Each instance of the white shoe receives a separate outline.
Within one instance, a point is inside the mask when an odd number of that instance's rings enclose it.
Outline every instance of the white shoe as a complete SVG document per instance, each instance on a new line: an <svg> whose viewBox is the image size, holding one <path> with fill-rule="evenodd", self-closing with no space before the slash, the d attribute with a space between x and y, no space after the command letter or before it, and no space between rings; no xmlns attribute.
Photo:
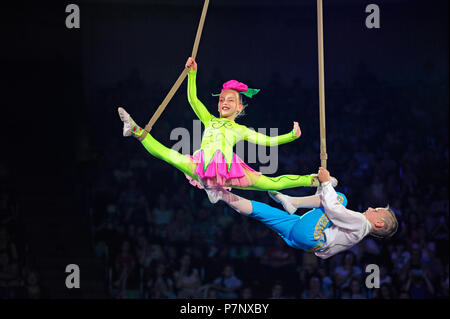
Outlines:
<svg viewBox="0 0 450 319"><path fill-rule="evenodd" d="M203 188L207 194L209 201L213 204L217 203L221 198L220 194L221 188L217 188L209 187L205 186L202 180L201 181L200 177L198 181Z"/></svg>
<svg viewBox="0 0 450 319"><path fill-rule="evenodd" d="M126 112L124 108L120 107L119 106L118 111L120 118L124 124L123 129L123 136L131 136L132 134L132 128L135 124L130 115Z"/></svg>
<svg viewBox="0 0 450 319"><path fill-rule="evenodd" d="M216 188L205 188L205 190L208 196L209 201L213 204L217 203L221 198L220 193L220 189Z"/></svg>
<svg viewBox="0 0 450 319"><path fill-rule="evenodd" d="M268 191L269 196L275 201L278 203L281 203L285 211L286 211L290 214L294 214L296 212L297 208L293 205L290 203L289 198L288 196L276 191Z"/></svg>

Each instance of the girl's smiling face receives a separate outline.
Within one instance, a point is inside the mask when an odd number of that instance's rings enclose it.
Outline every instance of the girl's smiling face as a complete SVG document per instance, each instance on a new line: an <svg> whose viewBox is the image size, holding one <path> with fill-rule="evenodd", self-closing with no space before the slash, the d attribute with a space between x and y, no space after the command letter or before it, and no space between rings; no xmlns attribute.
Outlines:
<svg viewBox="0 0 450 319"><path fill-rule="evenodd" d="M234 120L238 113L242 111L243 106L240 102L239 95L240 94L233 90L224 90L219 97L218 110L221 118L226 118L232 120Z"/></svg>

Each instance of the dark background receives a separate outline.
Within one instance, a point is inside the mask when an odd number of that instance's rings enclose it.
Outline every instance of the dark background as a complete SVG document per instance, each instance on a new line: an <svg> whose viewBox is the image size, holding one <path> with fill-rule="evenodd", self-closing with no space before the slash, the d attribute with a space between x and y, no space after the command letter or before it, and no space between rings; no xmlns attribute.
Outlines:
<svg viewBox="0 0 450 319"><path fill-rule="evenodd" d="M190 187L180 172L150 156L135 140L123 138L116 106L124 106L138 123L145 125L179 75L192 48L203 3L199 1L104 1L77 1L81 11L81 29L67 29L64 24L68 2L43 1L2 4L2 109L0 174L2 182L2 235L9 261L3 265L6 279L2 280L2 298L158 298L164 295L152 283L158 263L166 264L166 274L172 281L182 255L187 253L200 273L201 286L220 278L223 265L229 263L244 286L251 288L255 297L270 298L275 285L282 285L283 297L308 298L310 278L317 276L324 286L330 277L330 298L350 298L351 292L335 282L335 270L344 263L344 253L324 262L278 243L275 235L254 222L227 210L224 204L209 207L204 192ZM448 1L376 1L381 11L381 29L367 29L365 8L371 1L324 1L324 40L328 168L340 183L337 189L347 194L350 209L359 210L389 203L396 212L401 226L396 236L387 242L370 238L354 249L355 266L364 272L364 266L372 261L386 268L392 298L448 298ZM261 90L238 123L255 128L279 127L280 134L291 130L293 121L299 121L303 132L300 140L281 147L278 173L314 173L319 165L319 133L316 1L211 1L198 53L198 95L214 115L216 100L209 94L218 91L222 83L233 78ZM184 127L191 131L194 115L187 102L184 82L151 133L165 145L172 146L169 135L173 128ZM65 286L65 266L72 263L81 266L83 288L69 291ZM129 280L122 286L120 267L122 246L127 241L132 245L126 259L136 265ZM421 278L407 286L409 273L414 269L431 273L432 290ZM149 263L138 261L142 242L147 241L156 257ZM265 193L238 192L247 198L269 202ZM297 196L311 194L307 188L286 191ZM187 229L192 233L183 238L170 237ZM366 298L380 298L380 293L365 292ZM174 287L172 296L182 298L181 289ZM31 283L30 273L38 274L37 283ZM164 199L169 203L164 209L156 209ZM365 276L356 276L363 289ZM439 271L430 266L441 263ZM160 216L168 211L169 219Z"/></svg>

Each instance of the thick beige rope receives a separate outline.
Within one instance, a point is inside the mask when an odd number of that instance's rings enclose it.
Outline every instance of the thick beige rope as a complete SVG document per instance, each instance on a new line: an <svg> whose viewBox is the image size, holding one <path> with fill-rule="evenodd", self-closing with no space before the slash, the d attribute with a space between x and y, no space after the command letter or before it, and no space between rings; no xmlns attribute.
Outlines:
<svg viewBox="0 0 450 319"><path fill-rule="evenodd" d="M319 102L320 124L320 152L321 166L327 169L326 137L325 114L325 96L324 73L324 64L323 41L323 21L322 4L322 0L317 0L317 6L318 28L318 55L319 77Z"/></svg>

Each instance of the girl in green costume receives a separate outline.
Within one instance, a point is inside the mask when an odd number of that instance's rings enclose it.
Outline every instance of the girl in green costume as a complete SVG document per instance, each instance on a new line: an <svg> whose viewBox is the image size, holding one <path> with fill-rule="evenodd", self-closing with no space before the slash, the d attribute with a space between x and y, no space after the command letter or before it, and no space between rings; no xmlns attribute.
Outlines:
<svg viewBox="0 0 450 319"><path fill-rule="evenodd" d="M224 83L222 91L219 95L218 105L220 117L214 117L197 97L196 86L197 63L190 57L185 66L191 69L188 74L188 100L195 113L205 126L204 132L200 149L191 156L185 156L164 146L154 139L151 135L136 124L127 112L123 108L119 108L119 116L124 123L123 136L134 136L139 139L148 152L172 165L182 171L193 185L203 188L209 188L219 186L250 190L273 191L303 186L312 187L319 187L319 182L316 175L283 175L276 177L268 177L254 170L245 163L233 152L233 148L236 143L242 140L261 145L272 146L284 144L298 139L301 133L298 123L294 121L294 127L292 131L283 135L272 137L261 134L249 129L245 126L235 123L235 118L243 111L242 94L250 98L260 90L250 89L245 84L232 80Z"/></svg>

